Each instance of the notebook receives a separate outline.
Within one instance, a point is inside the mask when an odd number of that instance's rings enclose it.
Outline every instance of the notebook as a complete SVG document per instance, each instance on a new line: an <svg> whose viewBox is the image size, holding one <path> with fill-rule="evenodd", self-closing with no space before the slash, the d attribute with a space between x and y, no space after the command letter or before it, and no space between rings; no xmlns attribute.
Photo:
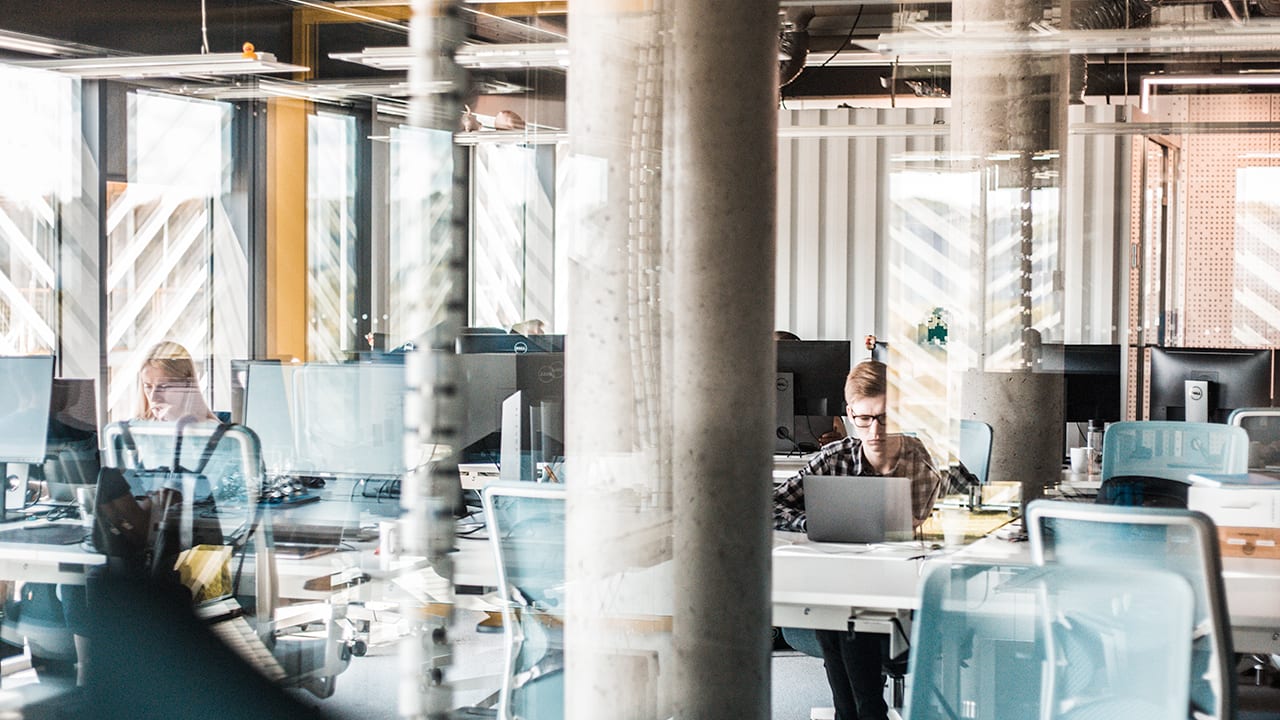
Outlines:
<svg viewBox="0 0 1280 720"><path fill-rule="evenodd" d="M806 531L809 539L822 542L865 543L911 540L913 536L911 484L910 478L874 476L825 476L807 475L802 479L806 512Z"/></svg>

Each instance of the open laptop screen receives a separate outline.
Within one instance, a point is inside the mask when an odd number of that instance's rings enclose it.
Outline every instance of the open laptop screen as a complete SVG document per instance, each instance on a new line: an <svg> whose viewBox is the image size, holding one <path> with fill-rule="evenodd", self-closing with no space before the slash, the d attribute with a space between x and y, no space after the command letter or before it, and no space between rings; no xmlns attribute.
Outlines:
<svg viewBox="0 0 1280 720"><path fill-rule="evenodd" d="M911 486L910 478L874 476L827 476L807 475L803 478L806 515L806 531L809 539L822 542L864 543L911 540L913 536Z"/></svg>

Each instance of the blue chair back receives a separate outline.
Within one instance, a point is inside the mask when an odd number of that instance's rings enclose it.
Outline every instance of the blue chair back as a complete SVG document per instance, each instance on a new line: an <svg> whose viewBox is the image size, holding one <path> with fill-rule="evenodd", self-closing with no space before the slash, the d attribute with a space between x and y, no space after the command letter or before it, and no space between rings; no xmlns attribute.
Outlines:
<svg viewBox="0 0 1280 720"><path fill-rule="evenodd" d="M566 505L564 484L523 483L492 483L486 486L482 496L490 542L496 554L499 574L499 593L503 606L504 632L507 636L506 671L498 702L499 719L556 720L564 717L564 642L563 638Z"/></svg>
<svg viewBox="0 0 1280 720"><path fill-rule="evenodd" d="M1194 613L1189 630L1194 630L1189 646L1192 660L1189 682L1191 705L1197 717L1227 720L1235 705L1234 655L1223 584L1217 532L1213 522L1202 513L1183 509L1110 506L1040 500L1028 505L1027 524L1033 559L1036 564L1109 569L1122 571L1156 569L1174 572L1187 581L1194 597ZM1147 612L1163 612L1162 602L1146 607Z"/></svg>
<svg viewBox="0 0 1280 720"><path fill-rule="evenodd" d="M1126 571L1064 566L1039 567L980 564L936 565L925 580L913 632L910 675L913 679L905 710L907 720L1003 720L1009 718L1080 720L1099 718L1134 717L1185 720L1187 711L1187 680L1193 599L1187 581L1170 571ZM1161 612L1149 611L1157 603Z"/></svg>
<svg viewBox="0 0 1280 720"><path fill-rule="evenodd" d="M1249 469L1274 469L1280 466L1280 408L1266 407L1257 408L1240 408L1232 411L1226 423L1243 428L1248 436L1249 446L1247 465Z"/></svg>
<svg viewBox="0 0 1280 720"><path fill-rule="evenodd" d="M1241 428L1223 424L1170 421L1129 421L1114 423L1107 428L1104 438L1102 461L1102 483L1097 502L1109 504L1186 508L1188 477L1196 473L1230 474L1246 472L1248 456L1248 436Z"/></svg>
<svg viewBox="0 0 1280 720"><path fill-rule="evenodd" d="M1239 427L1214 423L1201 423L1174 421L1126 421L1109 424L1104 435L1102 466L1102 481L1124 475L1137 475L1185 481L1191 473L1238 473L1247 471L1248 434Z"/></svg>

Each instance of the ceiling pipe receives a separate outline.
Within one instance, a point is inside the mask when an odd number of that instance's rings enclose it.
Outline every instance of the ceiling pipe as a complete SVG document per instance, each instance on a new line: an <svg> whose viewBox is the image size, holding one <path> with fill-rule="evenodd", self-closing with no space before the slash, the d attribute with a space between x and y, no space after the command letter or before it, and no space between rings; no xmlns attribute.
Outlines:
<svg viewBox="0 0 1280 720"><path fill-rule="evenodd" d="M1072 29L1094 30L1150 27L1153 14L1153 4L1151 0L1096 0L1092 2L1076 2L1071 5L1070 25ZM1085 55L1071 55L1069 62L1069 102L1073 104L1083 103L1089 84L1089 66Z"/></svg>
<svg viewBox="0 0 1280 720"><path fill-rule="evenodd" d="M813 6L792 7L780 13L781 23L779 34L779 87L784 87L797 78L804 70L809 48L809 38L808 27L815 14Z"/></svg>

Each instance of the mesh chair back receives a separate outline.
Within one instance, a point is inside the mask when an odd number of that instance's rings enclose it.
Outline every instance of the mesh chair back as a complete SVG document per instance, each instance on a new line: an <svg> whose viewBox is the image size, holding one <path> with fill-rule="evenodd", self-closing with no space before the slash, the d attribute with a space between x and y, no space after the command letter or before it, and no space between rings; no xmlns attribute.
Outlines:
<svg viewBox="0 0 1280 720"><path fill-rule="evenodd" d="M1244 429L1248 437L1248 469L1273 470L1280 468L1280 408L1262 407L1260 408L1242 408L1233 410L1228 419L1228 424L1238 426Z"/></svg>
<svg viewBox="0 0 1280 720"><path fill-rule="evenodd" d="M541 483L492 483L485 488L482 496L490 541L497 558L500 597L503 603L504 631L508 637L506 652L507 670L499 696L498 713L499 718L561 718L564 713L564 672L563 614L564 604L566 504L564 485Z"/></svg>
<svg viewBox="0 0 1280 720"><path fill-rule="evenodd" d="M1198 512L1180 509L1107 506L1068 502L1036 501L1028 506L1027 525L1035 564L1112 569L1121 571L1155 569L1171 571L1185 579L1193 592L1194 610L1190 647L1192 660L1189 684L1192 707L1202 717L1228 719L1235 697L1234 655L1228 618L1216 529L1208 517ZM1146 610L1163 609L1159 602Z"/></svg>
<svg viewBox="0 0 1280 720"><path fill-rule="evenodd" d="M1224 424L1169 421L1126 421L1114 423L1107 427L1104 438L1102 466L1102 481L1118 476L1148 476L1185 482L1191 473L1239 473L1247 470L1248 435L1241 428Z"/></svg>
<svg viewBox="0 0 1280 720"><path fill-rule="evenodd" d="M1193 599L1187 581L1169 571L1126 571L1064 566L1041 567L957 564L935 567L925 580L913 633L910 674L913 680L905 711L909 720L1036 718L1087 720L1094 718L1136 717L1186 720L1188 651L1169 651L1170 647L1189 648ZM1149 611L1157 602L1162 612Z"/></svg>

